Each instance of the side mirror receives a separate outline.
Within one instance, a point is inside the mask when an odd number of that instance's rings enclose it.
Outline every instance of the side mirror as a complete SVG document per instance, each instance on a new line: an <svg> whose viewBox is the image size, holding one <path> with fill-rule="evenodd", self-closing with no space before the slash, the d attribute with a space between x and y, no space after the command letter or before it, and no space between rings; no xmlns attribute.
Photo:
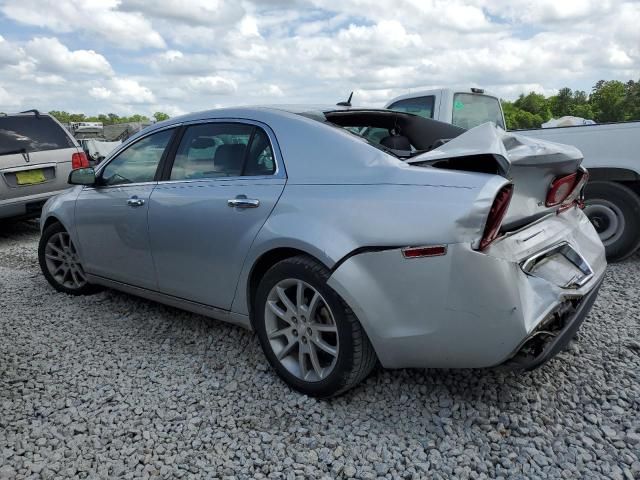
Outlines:
<svg viewBox="0 0 640 480"><path fill-rule="evenodd" d="M96 177L94 168L90 167L86 168L83 168L72 170L69 175L68 179L68 183L72 185L80 185L91 186L96 183Z"/></svg>

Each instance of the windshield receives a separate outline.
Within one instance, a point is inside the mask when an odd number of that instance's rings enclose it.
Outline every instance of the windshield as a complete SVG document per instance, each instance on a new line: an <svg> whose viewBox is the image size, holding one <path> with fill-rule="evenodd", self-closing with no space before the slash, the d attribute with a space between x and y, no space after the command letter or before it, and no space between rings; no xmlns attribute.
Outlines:
<svg viewBox="0 0 640 480"><path fill-rule="evenodd" d="M490 121L504 129L505 127L499 101L497 98L483 95L464 93L456 93L454 96L452 121L453 125L469 129Z"/></svg>

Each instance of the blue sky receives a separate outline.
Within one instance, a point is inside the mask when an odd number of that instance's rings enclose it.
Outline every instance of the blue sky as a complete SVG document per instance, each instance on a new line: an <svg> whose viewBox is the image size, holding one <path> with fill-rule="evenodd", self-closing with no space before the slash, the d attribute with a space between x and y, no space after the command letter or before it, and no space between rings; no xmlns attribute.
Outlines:
<svg viewBox="0 0 640 480"><path fill-rule="evenodd" d="M483 87L509 100L531 90L549 94L564 86L588 91L600 79L640 80L640 2L619 0L537 0L391 0L298 1L294 0L233 1L217 0L18 0L0 0L0 112L31 108L64 110L91 114L102 112L150 114L159 110L173 114L226 105L289 103L335 103L354 91L354 104L378 106L396 95L436 87Z"/></svg>

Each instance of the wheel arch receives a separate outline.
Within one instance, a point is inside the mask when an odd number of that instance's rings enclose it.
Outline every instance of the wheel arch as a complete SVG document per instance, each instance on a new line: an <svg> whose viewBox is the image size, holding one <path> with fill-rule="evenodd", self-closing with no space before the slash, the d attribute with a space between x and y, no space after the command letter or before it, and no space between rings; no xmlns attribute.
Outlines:
<svg viewBox="0 0 640 480"><path fill-rule="evenodd" d="M63 223L59 218L54 215L49 215L46 219L44 223L42 223L41 230L42 231L43 231L47 228L56 223L57 223L61 224L66 230L66 228Z"/></svg>
<svg viewBox="0 0 640 480"><path fill-rule="evenodd" d="M640 182L640 173L631 169L612 167L588 167L589 175L589 181L599 181L622 182Z"/></svg>
<svg viewBox="0 0 640 480"><path fill-rule="evenodd" d="M296 247L281 246L273 248L263 253L254 261L247 278L246 299L250 320L253 327L253 306L256 294L260 281L271 267L277 263L288 258L302 255L310 258L329 269L331 267L314 255L303 249Z"/></svg>

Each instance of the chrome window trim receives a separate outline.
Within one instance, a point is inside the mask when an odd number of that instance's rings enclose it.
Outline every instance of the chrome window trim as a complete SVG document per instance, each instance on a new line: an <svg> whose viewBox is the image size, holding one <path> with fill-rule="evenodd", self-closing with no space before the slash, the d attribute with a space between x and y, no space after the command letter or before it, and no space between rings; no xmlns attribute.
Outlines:
<svg viewBox="0 0 640 480"><path fill-rule="evenodd" d="M143 186L152 185L156 185L159 183L156 181L152 181L150 182L146 182L126 183L114 185L94 186L82 186L83 190L90 190L94 191L98 190L101 191L118 188L138 187Z"/></svg>

